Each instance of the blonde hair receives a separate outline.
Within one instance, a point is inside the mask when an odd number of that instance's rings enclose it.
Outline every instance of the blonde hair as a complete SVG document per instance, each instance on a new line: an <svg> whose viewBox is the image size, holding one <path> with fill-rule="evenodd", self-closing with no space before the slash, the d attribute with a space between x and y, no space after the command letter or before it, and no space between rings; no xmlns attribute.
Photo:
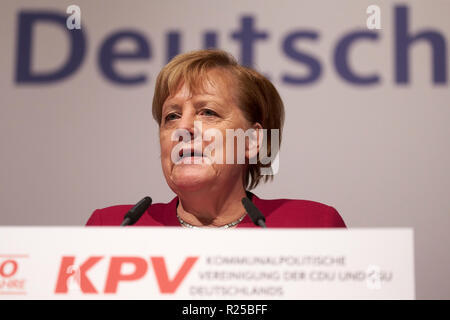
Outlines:
<svg viewBox="0 0 450 320"><path fill-rule="evenodd" d="M161 126L162 108L165 100L176 93L182 83L186 84L192 94L203 87L208 71L215 69L221 69L231 74L237 90L235 94L238 107L242 110L245 117L252 124L259 123L263 129L279 129L279 144L281 144L281 136L284 120L284 107L280 95L272 83L262 75L253 69L239 65L233 56L225 51L214 49L209 49L190 52L178 55L171 60L159 73L156 82L152 108L152 114L157 123ZM258 160L257 164L249 164L243 178L244 188L249 189L255 188L261 181L266 182L274 177L270 175L261 175L261 167L270 167L271 163L264 165ZM271 150L271 134L267 134L267 156L271 157L272 151L277 152L279 150Z"/></svg>

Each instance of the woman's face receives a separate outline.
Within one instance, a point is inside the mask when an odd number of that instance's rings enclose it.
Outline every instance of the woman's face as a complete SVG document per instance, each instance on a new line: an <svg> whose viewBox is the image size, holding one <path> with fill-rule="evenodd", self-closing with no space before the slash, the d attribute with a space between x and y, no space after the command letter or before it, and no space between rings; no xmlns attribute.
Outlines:
<svg viewBox="0 0 450 320"><path fill-rule="evenodd" d="M208 72L208 80L204 84L204 89L195 94L191 93L186 86L182 85L174 95L168 97L163 105L160 130L161 159L163 172L170 188L176 193L186 191L211 190L211 188L224 188L237 181L242 182L242 174L245 169L243 164L226 163L226 129L241 129L246 130L251 126L237 105L234 98L234 86L230 75L220 70L214 69ZM205 138L205 133L210 129L214 129L222 135L223 139L222 143L213 136L209 141ZM179 133L184 130L185 135L183 139L173 139L174 133ZM205 148L216 140L215 149L210 146L211 152L206 152ZM184 152L187 157L179 158L175 157ZM217 160L220 154L223 154L222 161Z"/></svg>

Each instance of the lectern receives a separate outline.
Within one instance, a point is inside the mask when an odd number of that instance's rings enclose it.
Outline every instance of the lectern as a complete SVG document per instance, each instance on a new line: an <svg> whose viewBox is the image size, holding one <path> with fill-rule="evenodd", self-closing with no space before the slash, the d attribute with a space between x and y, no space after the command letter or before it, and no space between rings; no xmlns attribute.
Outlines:
<svg viewBox="0 0 450 320"><path fill-rule="evenodd" d="M296 299L415 299L414 277L413 231L409 229L233 229L226 230L208 229L188 229L173 227L0 227L0 298L5 299L166 299L201 300L220 299L225 300Z"/></svg>

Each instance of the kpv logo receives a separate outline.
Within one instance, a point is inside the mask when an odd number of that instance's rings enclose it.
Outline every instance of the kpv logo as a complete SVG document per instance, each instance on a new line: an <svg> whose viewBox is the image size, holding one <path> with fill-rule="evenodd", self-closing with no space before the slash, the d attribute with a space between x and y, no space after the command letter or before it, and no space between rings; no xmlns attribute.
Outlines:
<svg viewBox="0 0 450 320"><path fill-rule="evenodd" d="M165 258L158 256L152 257L148 260L141 257L126 256L110 257L105 283L101 291L106 294L112 294L117 293L119 283L142 280L147 273L150 266L152 267L160 293L165 294L174 294L188 274L199 257L187 257L179 268L175 275L169 276ZM62 257L56 284L55 293L59 294L63 294L74 291L80 291L83 293L98 294L99 290L88 277L87 272L96 266L105 257L99 256L92 256L85 260L81 263L76 261L74 256L66 256ZM125 266L133 265L133 272L124 272Z"/></svg>

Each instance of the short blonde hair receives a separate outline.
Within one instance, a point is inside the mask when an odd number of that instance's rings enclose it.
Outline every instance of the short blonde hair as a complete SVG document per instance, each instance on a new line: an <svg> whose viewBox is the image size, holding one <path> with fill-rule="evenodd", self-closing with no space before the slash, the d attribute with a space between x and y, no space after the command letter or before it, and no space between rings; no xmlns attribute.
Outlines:
<svg viewBox="0 0 450 320"><path fill-rule="evenodd" d="M159 73L156 82L152 108L152 114L157 123L161 126L162 108L165 100L176 93L182 83L186 84L192 93L202 87L207 76L207 72L213 69L221 69L230 73L235 82L237 91L235 94L238 107L242 110L245 117L252 124L259 123L263 129L279 129L279 144L281 144L281 136L284 120L284 107L280 95L272 83L265 77L253 69L239 65L233 56L225 51L214 49L209 49L190 52L178 55L171 60ZM270 175L261 175L261 167L270 167L270 163L265 165L260 162L258 157L257 164L249 164L243 178L244 189L254 189L261 181L265 182L274 177ZM272 151L279 152L271 149L271 134L267 134L267 155L272 157Z"/></svg>

